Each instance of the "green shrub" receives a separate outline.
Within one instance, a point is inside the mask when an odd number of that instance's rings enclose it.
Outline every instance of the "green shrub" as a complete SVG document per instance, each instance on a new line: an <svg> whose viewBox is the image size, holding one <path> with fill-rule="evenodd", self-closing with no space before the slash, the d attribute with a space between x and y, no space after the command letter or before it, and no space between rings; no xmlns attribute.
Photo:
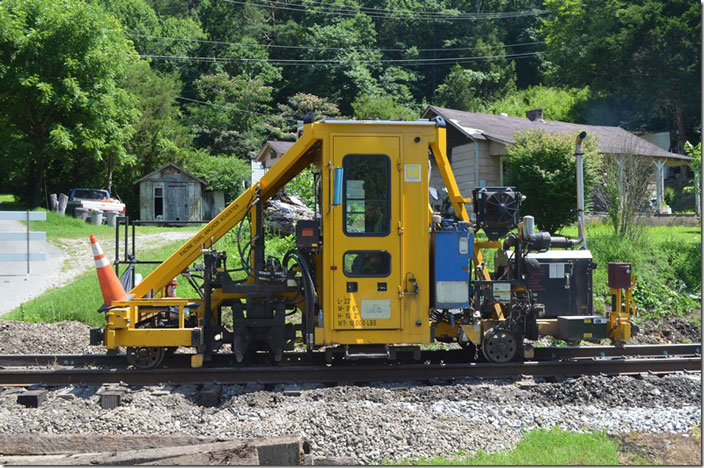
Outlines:
<svg viewBox="0 0 704 468"><path fill-rule="evenodd" d="M184 169L205 180L208 184L208 188L217 191L223 191L226 203L233 201L244 190L243 181L250 181L251 168L250 163L235 156L229 156L225 155L215 156L211 155L204 151L195 150L184 162Z"/></svg>
<svg viewBox="0 0 704 468"><path fill-rule="evenodd" d="M509 147L506 185L514 186L527 197L521 206L521 213L534 216L536 223L540 229L554 233L577 220L576 172L575 145L574 135L552 135L541 131L525 131L516 134L516 142ZM583 144L584 158L584 193L587 200L596 179L596 173L600 158L596 143L588 137Z"/></svg>
<svg viewBox="0 0 704 468"><path fill-rule="evenodd" d="M595 306L599 311L603 304L610 302L607 271L609 262L624 262L632 264L636 280L634 298L639 310L646 317L687 315L696 306L701 289L701 246L696 234L689 235L692 228L676 227L652 227L642 228L635 234L625 239L603 225L590 225L587 230L588 245L598 266L594 273Z"/></svg>
<svg viewBox="0 0 704 468"><path fill-rule="evenodd" d="M664 196L664 198L665 204L671 207L674 206L676 198L676 192L674 188L670 187L665 187Z"/></svg>

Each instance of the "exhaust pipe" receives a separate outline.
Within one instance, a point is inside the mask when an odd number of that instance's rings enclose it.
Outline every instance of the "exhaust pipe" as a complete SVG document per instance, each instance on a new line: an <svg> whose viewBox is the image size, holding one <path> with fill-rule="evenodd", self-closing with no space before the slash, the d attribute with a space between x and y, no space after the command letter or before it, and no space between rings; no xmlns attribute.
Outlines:
<svg viewBox="0 0 704 468"><path fill-rule="evenodd" d="M583 161L582 142L587 135L586 131L582 131L576 138L576 149L575 154L576 158L577 182L577 194L579 237L576 241L576 243L582 243L581 249L587 249L587 244L585 236L584 205L584 191L583 168Z"/></svg>

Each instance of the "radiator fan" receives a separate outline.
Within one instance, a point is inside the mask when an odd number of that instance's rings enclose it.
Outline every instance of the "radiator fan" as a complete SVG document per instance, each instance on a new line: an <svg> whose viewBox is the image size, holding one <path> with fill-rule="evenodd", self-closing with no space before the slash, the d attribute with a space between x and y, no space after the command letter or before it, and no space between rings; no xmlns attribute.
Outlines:
<svg viewBox="0 0 704 468"><path fill-rule="evenodd" d="M490 240L497 240L516 227L519 221L519 207L522 200L522 195L511 187L487 187L485 188L478 188L473 190L474 210L476 217L476 223L486 234Z"/></svg>

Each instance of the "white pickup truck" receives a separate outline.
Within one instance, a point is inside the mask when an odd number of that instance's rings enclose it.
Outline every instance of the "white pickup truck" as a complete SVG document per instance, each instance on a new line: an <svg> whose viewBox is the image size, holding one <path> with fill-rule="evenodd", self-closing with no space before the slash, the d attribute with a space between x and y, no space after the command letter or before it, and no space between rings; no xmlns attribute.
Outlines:
<svg viewBox="0 0 704 468"><path fill-rule="evenodd" d="M111 198L109 191L101 189L74 188L70 192L66 210L66 214L73 215L76 208L83 208L89 210L99 210L105 212L110 211L124 214L126 206L118 199Z"/></svg>

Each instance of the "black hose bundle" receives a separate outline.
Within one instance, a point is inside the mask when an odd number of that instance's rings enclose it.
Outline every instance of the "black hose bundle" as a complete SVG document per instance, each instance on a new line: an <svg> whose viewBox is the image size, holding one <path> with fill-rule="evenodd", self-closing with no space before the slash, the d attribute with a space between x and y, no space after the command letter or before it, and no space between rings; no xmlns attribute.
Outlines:
<svg viewBox="0 0 704 468"><path fill-rule="evenodd" d="M298 265L301 271L304 284L305 312L303 318L304 338L306 342L308 351L312 350L313 343L311 339L314 332L314 325L316 305L318 304L318 299L316 293L311 271L307 261L300 251L296 250L290 250L284 255L283 262L284 267L288 270L288 263L294 259L294 265Z"/></svg>

